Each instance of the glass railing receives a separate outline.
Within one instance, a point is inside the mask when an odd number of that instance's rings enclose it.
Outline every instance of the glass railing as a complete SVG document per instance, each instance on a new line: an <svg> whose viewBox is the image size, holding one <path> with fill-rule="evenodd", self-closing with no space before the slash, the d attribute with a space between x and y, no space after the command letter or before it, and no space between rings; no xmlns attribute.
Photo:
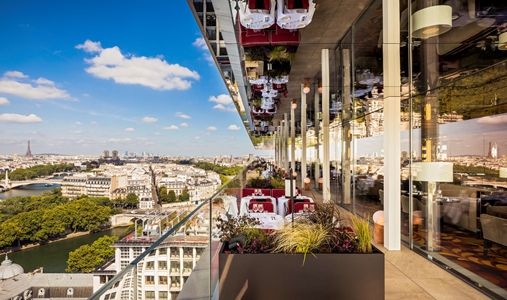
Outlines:
<svg viewBox="0 0 507 300"><path fill-rule="evenodd" d="M253 166L249 166L220 188L209 199L184 206L176 206L172 209L164 206L164 212L136 219L134 231L112 245L116 248L115 261L106 267L94 273L94 294L88 299L206 299L211 299L216 292L218 276L218 258L217 253L221 242L215 237L214 221L219 214L237 214L237 195L241 188L245 186L247 174Z"/></svg>

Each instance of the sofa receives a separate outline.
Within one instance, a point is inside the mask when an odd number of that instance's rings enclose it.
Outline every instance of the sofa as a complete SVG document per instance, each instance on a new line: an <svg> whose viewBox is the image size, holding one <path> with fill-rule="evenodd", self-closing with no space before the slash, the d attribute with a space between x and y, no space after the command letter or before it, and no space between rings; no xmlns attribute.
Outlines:
<svg viewBox="0 0 507 300"><path fill-rule="evenodd" d="M480 201L477 196L479 192L490 192L490 190L475 187L465 186L447 183L442 183L439 188L442 192L443 197L456 198L460 198L460 203L444 204L444 222L450 224L457 226L472 232L477 232L477 227L478 207L480 207Z"/></svg>
<svg viewBox="0 0 507 300"><path fill-rule="evenodd" d="M488 206L487 210L487 214L481 214L480 218L482 230L484 241L484 249L483 256L486 260L488 251L493 242L507 247L507 229L506 231L507 223L507 206Z"/></svg>

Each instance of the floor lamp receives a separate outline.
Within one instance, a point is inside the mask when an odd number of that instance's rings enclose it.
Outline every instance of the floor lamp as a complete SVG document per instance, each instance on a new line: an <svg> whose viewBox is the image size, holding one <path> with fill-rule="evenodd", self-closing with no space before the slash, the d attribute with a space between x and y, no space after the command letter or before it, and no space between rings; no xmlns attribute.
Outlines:
<svg viewBox="0 0 507 300"><path fill-rule="evenodd" d="M439 207L441 200L437 198L438 186L440 182L453 182L453 164L446 162L420 162L413 165L413 180L418 181L427 182L428 185L426 209L427 217L427 242L426 251L439 251L433 238L440 235L440 230L437 220L441 218Z"/></svg>

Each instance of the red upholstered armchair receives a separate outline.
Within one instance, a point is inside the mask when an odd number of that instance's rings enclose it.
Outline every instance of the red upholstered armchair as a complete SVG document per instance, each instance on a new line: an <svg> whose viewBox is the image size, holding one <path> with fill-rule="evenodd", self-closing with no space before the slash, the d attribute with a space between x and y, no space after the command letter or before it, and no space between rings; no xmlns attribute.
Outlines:
<svg viewBox="0 0 507 300"><path fill-rule="evenodd" d="M249 204L249 211L252 212L254 204L261 205L262 205L264 213L265 212L274 212L274 207L272 202L260 202L255 200L251 200Z"/></svg>
<svg viewBox="0 0 507 300"><path fill-rule="evenodd" d="M291 214L292 214L292 204L293 200L295 200L294 207L294 211L296 212L300 211L296 208L298 207L297 204L302 204L313 203L314 205L316 204L310 201L312 200L308 199L290 199L285 203L286 207L286 215ZM301 206L301 211L303 208L303 206Z"/></svg>
<svg viewBox="0 0 507 300"><path fill-rule="evenodd" d="M289 9L308 9L309 7L309 0L287 0L286 5L288 10Z"/></svg>
<svg viewBox="0 0 507 300"><path fill-rule="evenodd" d="M280 45L295 46L299 45L300 41L300 31L298 30L290 30L284 29L280 27L277 25L275 30L271 35L271 45Z"/></svg>
<svg viewBox="0 0 507 300"><path fill-rule="evenodd" d="M303 202L299 202L294 204L294 210L296 213L304 210L304 206L307 205L308 205L308 210L311 211L313 210L314 212L316 209L316 204L312 202L307 202L301 203Z"/></svg>
<svg viewBox="0 0 507 300"><path fill-rule="evenodd" d="M269 10L270 8L270 0L249 0L248 3L248 8L252 10L255 9L262 9Z"/></svg>

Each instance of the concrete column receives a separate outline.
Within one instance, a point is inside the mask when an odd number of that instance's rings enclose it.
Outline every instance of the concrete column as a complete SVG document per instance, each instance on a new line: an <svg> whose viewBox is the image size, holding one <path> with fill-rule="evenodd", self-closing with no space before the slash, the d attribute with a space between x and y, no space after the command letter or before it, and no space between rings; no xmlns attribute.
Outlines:
<svg viewBox="0 0 507 300"><path fill-rule="evenodd" d="M319 114L320 106L319 99L320 95L318 92L318 87L317 83L314 87L315 94L314 101L314 125L316 142L315 149L315 165L314 172L315 186L318 190L319 185L318 184L318 180L320 177L320 165L319 167L320 162L319 149L320 144L319 137L320 125Z"/></svg>
<svg viewBox="0 0 507 300"><path fill-rule="evenodd" d="M277 158L277 166L280 167L282 163L281 162L281 152L282 154L281 141L282 133L281 126L279 125L276 130L277 130L277 145L278 149Z"/></svg>
<svg viewBox="0 0 507 300"><path fill-rule="evenodd" d="M342 162L341 166L342 170L342 204L352 204L351 197L351 128L350 124L351 120L351 112L350 108L351 100L351 77L350 54L350 49L342 49L342 73L343 82L342 91L342 118L343 122L342 135Z"/></svg>
<svg viewBox="0 0 507 300"><path fill-rule="evenodd" d="M401 235L400 212L401 208L400 195L400 148L400 49L400 14L399 1L383 0L383 69L384 91L384 171L385 175L384 180L384 216L385 220L384 229L384 246L389 250L401 250Z"/></svg>
<svg viewBox="0 0 507 300"><path fill-rule="evenodd" d="M291 167L294 173L296 171L295 164L295 130L296 132L295 123L295 109L293 108L291 103L291 123L290 121L291 127L290 133L291 137Z"/></svg>
<svg viewBox="0 0 507 300"><path fill-rule="evenodd" d="M289 168L288 169L289 160L288 141L288 135L289 137L288 131L289 125L288 118L288 114L286 113L284 113L284 137L283 141L284 145L284 167L286 172L288 172Z"/></svg>
<svg viewBox="0 0 507 300"><path fill-rule="evenodd" d="M330 186L330 147L329 114L330 110L329 103L330 88L329 79L329 49L321 49L322 83L322 100L323 122L323 202L326 203L331 201Z"/></svg>
<svg viewBox="0 0 507 300"><path fill-rule="evenodd" d="M306 95L303 91L304 84L301 84L301 135L302 141L301 164L301 188L304 188L304 181L306 177L306 161L307 157L306 144L306 133L307 129L306 122L307 118L306 113Z"/></svg>
<svg viewBox="0 0 507 300"><path fill-rule="evenodd" d="M275 165L278 165L279 161L278 163L279 147L278 149L279 143L278 145L279 137L279 130L278 132L277 127L275 127L275 132L276 132L274 137L275 155Z"/></svg>

